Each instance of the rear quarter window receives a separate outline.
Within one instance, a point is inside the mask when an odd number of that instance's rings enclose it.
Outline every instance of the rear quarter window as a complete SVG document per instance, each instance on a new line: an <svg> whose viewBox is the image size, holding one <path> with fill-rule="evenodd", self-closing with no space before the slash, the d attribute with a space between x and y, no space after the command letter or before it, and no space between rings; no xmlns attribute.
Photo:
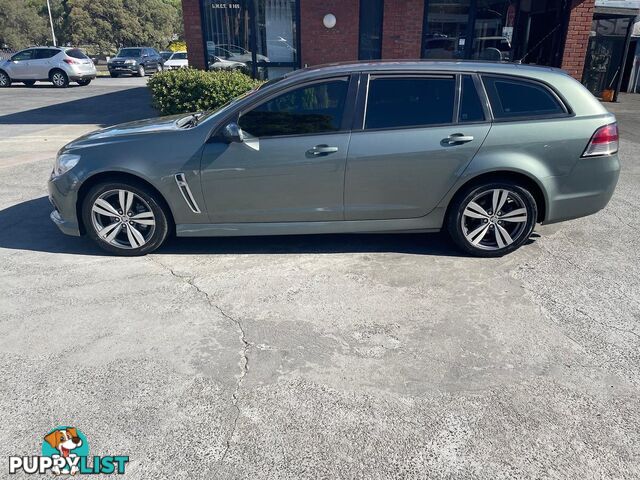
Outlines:
<svg viewBox="0 0 640 480"><path fill-rule="evenodd" d="M88 58L81 50L77 49L71 49L64 52L70 57L80 59L86 59Z"/></svg>
<svg viewBox="0 0 640 480"><path fill-rule="evenodd" d="M490 76L482 76L483 81L496 119L508 119L522 117L536 117L555 116L567 114L567 110L553 93L547 87L532 81Z"/></svg>

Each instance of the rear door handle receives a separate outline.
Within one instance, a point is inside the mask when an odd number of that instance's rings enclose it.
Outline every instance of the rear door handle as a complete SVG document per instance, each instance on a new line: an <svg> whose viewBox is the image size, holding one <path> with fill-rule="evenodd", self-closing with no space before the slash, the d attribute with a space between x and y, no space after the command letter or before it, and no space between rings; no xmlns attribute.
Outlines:
<svg viewBox="0 0 640 480"><path fill-rule="evenodd" d="M448 144L453 145L459 143L466 143L474 140L474 137L469 135L465 135L461 133L450 134L446 141Z"/></svg>
<svg viewBox="0 0 640 480"><path fill-rule="evenodd" d="M338 152L338 147L330 146L325 144L321 144L309 149L306 153L311 156L318 156L327 155Z"/></svg>

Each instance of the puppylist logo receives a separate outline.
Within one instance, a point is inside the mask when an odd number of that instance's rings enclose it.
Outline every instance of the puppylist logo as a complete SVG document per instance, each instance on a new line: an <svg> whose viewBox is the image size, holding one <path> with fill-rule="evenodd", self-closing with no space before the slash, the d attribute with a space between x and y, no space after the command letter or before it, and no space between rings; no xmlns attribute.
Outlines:
<svg viewBox="0 0 640 480"><path fill-rule="evenodd" d="M89 456L89 444L84 434L76 427L59 426L54 429L44 436L42 447L42 455L30 456L9 456L9 474L15 474L21 472L29 474L43 474L52 473L56 475L95 474L125 474L125 464L129 461L129 456L94 456L90 461Z"/></svg>

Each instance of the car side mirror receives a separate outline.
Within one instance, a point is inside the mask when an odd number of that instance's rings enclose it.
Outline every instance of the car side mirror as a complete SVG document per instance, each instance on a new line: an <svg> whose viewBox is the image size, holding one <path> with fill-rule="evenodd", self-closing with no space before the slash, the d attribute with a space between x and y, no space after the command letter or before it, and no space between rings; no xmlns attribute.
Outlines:
<svg viewBox="0 0 640 480"><path fill-rule="evenodd" d="M244 134L238 124L233 122L224 127L222 134L226 141L230 143L240 143L244 142Z"/></svg>

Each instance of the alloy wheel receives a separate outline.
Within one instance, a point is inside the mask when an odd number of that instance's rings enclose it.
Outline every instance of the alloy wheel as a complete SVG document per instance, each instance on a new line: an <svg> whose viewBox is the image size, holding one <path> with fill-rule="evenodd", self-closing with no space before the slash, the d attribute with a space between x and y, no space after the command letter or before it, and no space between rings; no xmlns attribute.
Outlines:
<svg viewBox="0 0 640 480"><path fill-rule="evenodd" d="M9 82L9 76L4 73L0 73L0 87L4 87L8 86Z"/></svg>
<svg viewBox="0 0 640 480"><path fill-rule="evenodd" d="M64 74L60 72L55 72L52 76L52 83L56 86L60 87L64 85L66 81Z"/></svg>
<svg viewBox="0 0 640 480"><path fill-rule="evenodd" d="M101 240L109 244L122 249L136 249L145 245L152 237L155 231L156 219L150 206L142 197L130 191L122 189L118 190L110 190L100 195L94 202L91 209L91 218L93 227Z"/></svg>
<svg viewBox="0 0 640 480"><path fill-rule="evenodd" d="M462 232L467 241L473 246L485 250L500 250L519 240L526 231L528 216L526 205L521 196L512 190L504 189L490 189L481 192L470 200L464 208L461 220Z"/></svg>

